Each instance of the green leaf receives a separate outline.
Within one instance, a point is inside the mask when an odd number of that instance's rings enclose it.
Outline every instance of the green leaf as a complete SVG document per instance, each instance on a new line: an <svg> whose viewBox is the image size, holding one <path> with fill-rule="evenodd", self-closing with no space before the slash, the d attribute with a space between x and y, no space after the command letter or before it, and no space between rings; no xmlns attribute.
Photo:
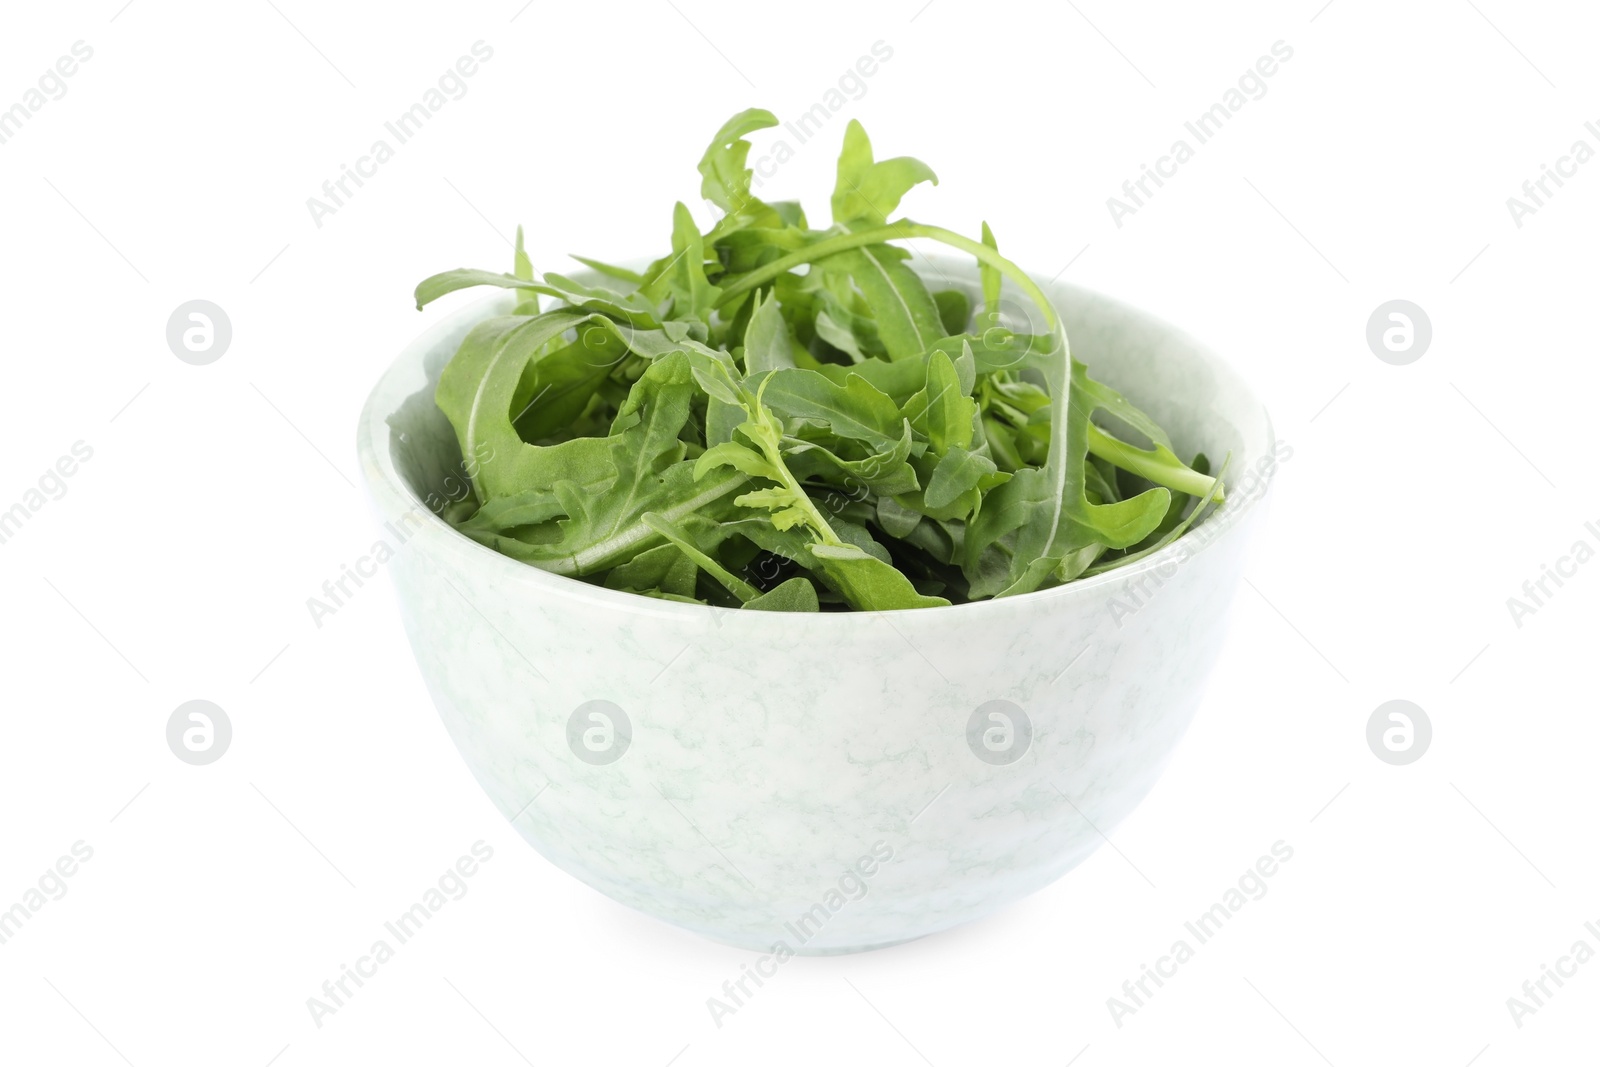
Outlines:
<svg viewBox="0 0 1600 1067"><path fill-rule="evenodd" d="M1016 531L1009 585L1001 592L1009 596L1037 588L1067 559L1095 545L1118 549L1138 543L1162 521L1170 501L1170 491L1159 486L1127 500L1096 505L1086 496L1089 419L1095 403L1084 384L1088 380L1083 364L1071 359L1062 444L1060 476L1049 467L1024 469L989 494L977 519L970 525L965 550L970 580L982 550L1012 529Z"/></svg>
<svg viewBox="0 0 1600 1067"><path fill-rule="evenodd" d="M888 223L906 193L935 175L909 156L878 161L859 123L847 123L831 201L833 225L812 230L797 201L767 203L755 196L748 134L778 125L771 112L751 108L717 131L700 159L700 192L720 218L703 234L684 203L674 205L670 246L642 272L574 256L599 277L592 283L535 271L519 227L509 273L461 269L426 278L415 290L419 307L467 286L495 286L518 294L513 311L473 326L440 376L434 398L453 429L473 491L441 512L463 535L521 562L662 600L774 610L896 610L1023 593L1125 564L1172 542L1223 499L1202 458L1184 465L1160 424L1072 360L1058 311L1038 283L1001 255L987 222L979 239L905 219ZM903 241L936 240L977 260L982 307L962 288L931 293ZM1039 310L1040 332L1020 334L1001 324L1002 285L1014 285ZM792 567L802 573L765 594ZM788 559L781 575L763 564Z"/></svg>
<svg viewBox="0 0 1600 1067"><path fill-rule="evenodd" d="M820 372L796 368L770 372L762 380L763 400L773 410L785 416L824 422L837 436L863 441L880 450L895 446L903 435L901 411L892 399L859 375L847 375L843 384L836 384Z"/></svg>
<svg viewBox="0 0 1600 1067"><path fill-rule="evenodd" d="M771 590L745 602L742 607L749 610L818 612L820 608L815 588L809 580L802 576L796 576L786 580Z"/></svg>
<svg viewBox="0 0 1600 1067"><path fill-rule="evenodd" d="M980 282L983 298L983 313L986 318L986 325L997 326L1002 286L1002 277L999 270L985 262L979 261ZM981 224L981 241L985 246L998 251L997 242L987 222ZM951 330L952 334L961 330Z"/></svg>
<svg viewBox="0 0 1600 1067"><path fill-rule="evenodd" d="M532 489L511 495L496 497L480 507L459 525L463 528L489 533L502 533L520 527L535 526L565 515L565 507L550 489Z"/></svg>
<svg viewBox="0 0 1600 1067"><path fill-rule="evenodd" d="M770 294L752 313L744 335L744 360L747 374L756 374L795 366L791 336L775 296Z"/></svg>
<svg viewBox="0 0 1600 1067"><path fill-rule="evenodd" d="M563 478L590 485L603 471L605 446L601 439L581 438L547 447L526 444L511 423L511 406L526 366L544 344L567 330L589 324L614 329L610 319L575 309L561 309L536 316L507 316L486 320L470 330L454 358L443 370L435 394L436 402L455 428L462 456L488 456L471 476L479 502L531 489L548 488Z"/></svg>
<svg viewBox="0 0 1600 1067"><path fill-rule="evenodd" d="M1054 337L1020 334L1000 326L991 326L978 334L957 334L936 340L932 346L955 359L969 351L974 359L974 368L977 373L988 374L1009 370L1042 369L1059 360L1059 347Z"/></svg>
<svg viewBox="0 0 1600 1067"><path fill-rule="evenodd" d="M1085 378L1084 392L1094 403L1096 410L1103 411L1145 436L1171 454L1172 443L1164 430L1143 412L1126 399L1121 393L1092 379Z"/></svg>
<svg viewBox="0 0 1600 1067"><path fill-rule="evenodd" d="M867 527L853 522L836 514L831 523L838 536L839 541L845 546L858 548L885 565L892 565L892 558L888 550L876 541ZM843 502L839 506L843 510Z"/></svg>
<svg viewBox="0 0 1600 1067"><path fill-rule="evenodd" d="M647 549L610 570L605 577L605 587L648 595L663 594L672 599L693 597L699 568L676 545L669 543Z"/></svg>
<svg viewBox="0 0 1600 1067"><path fill-rule="evenodd" d="M941 597L925 596L917 591L908 578L900 571L853 545L813 545L809 551L825 577L847 601L851 606L859 610L895 610L949 605L949 601Z"/></svg>
<svg viewBox="0 0 1600 1067"><path fill-rule="evenodd" d="M461 289L481 285L545 292L548 288L530 279L483 270L462 268L433 275L419 283L415 288L414 296L417 309L422 310L426 305L447 294Z"/></svg>
<svg viewBox="0 0 1600 1067"><path fill-rule="evenodd" d="M737 403L723 400L714 395L708 395L705 422L705 444L710 447L733 440L734 433L745 417L745 412Z"/></svg>
<svg viewBox="0 0 1600 1067"><path fill-rule="evenodd" d="M824 364L814 369L841 387L852 374L860 376L901 406L914 394L922 390L926 383L926 364L922 359L908 359L892 362L872 357L850 366Z"/></svg>
<svg viewBox="0 0 1600 1067"><path fill-rule="evenodd" d="M928 358L925 391L925 407L922 416L927 436L934 453L941 456L950 448L967 449L971 444L973 433L973 418L978 406L965 393L953 362L944 352L936 351Z"/></svg>
<svg viewBox="0 0 1600 1067"><path fill-rule="evenodd" d="M766 478L775 481L780 481L780 475L776 468L758 451L740 443L729 441L710 447L697 459L694 469L694 476L698 480L708 472L724 466L729 466L749 476Z"/></svg>
<svg viewBox="0 0 1600 1067"><path fill-rule="evenodd" d="M996 471L996 464L987 457L971 452L960 446L951 447L939 461L924 493L924 499L928 507L938 509L946 508L965 494L977 489L981 480Z"/></svg>
<svg viewBox="0 0 1600 1067"><path fill-rule="evenodd" d="M585 286L555 274L546 275L543 280L533 280L481 270L459 269L435 275L418 284L414 293L418 309L446 294L466 288L485 285L544 294L558 298L575 307L601 312L634 326L648 329L659 326L649 306L638 302L638 298L609 290Z"/></svg>
<svg viewBox="0 0 1600 1067"><path fill-rule="evenodd" d="M612 433L603 439L614 475L597 489L571 481L558 482L554 487L569 516L560 522L561 538L528 554L529 559L562 573L587 574L603 571L660 542L660 535L642 520L646 512L657 512L665 522L674 522L724 497L747 482L744 475L736 473L698 483L693 474L694 462L684 458L686 447L680 436L689 417L697 388L685 354L673 354L652 363L633 387L614 421Z"/></svg>
<svg viewBox="0 0 1600 1067"><path fill-rule="evenodd" d="M914 492L920 487L915 469L908 462L912 450L913 438L910 425L902 422L902 437L893 447L873 452L861 458L847 458L838 454L845 442L838 442L832 447L822 443L804 440L788 445L787 460L792 471L801 481L814 479L845 487L852 492L865 489L878 494L896 494Z"/></svg>
<svg viewBox="0 0 1600 1067"><path fill-rule="evenodd" d="M513 274L519 279L532 280L535 276L531 261L524 248L524 238L523 227L519 225L516 232L514 251L514 265Z"/></svg>
<svg viewBox="0 0 1600 1067"><path fill-rule="evenodd" d="M701 195L727 212L734 213L743 209L750 198L752 171L745 166L750 144L743 139L748 133L779 125L778 120L771 112L753 107L734 116L716 133L697 167L702 176Z"/></svg>
<svg viewBox="0 0 1600 1067"><path fill-rule="evenodd" d="M1000 470L1010 472L1023 468L1026 464L1019 451L1015 439L1015 431L994 418L986 416L982 418L985 441Z"/></svg>
<svg viewBox="0 0 1600 1067"><path fill-rule="evenodd" d="M576 261L603 275L634 285L642 283L644 275L630 269L575 254L569 256Z"/></svg>
<svg viewBox="0 0 1600 1067"><path fill-rule="evenodd" d="M861 342L853 329L837 322L829 311L824 311L818 313L813 322L817 335L824 341L850 356L854 362L860 363L868 358L862 351Z"/></svg>
<svg viewBox="0 0 1600 1067"><path fill-rule="evenodd" d="M579 328L577 338L569 344L535 361L524 375L512 402L512 421L522 439L536 441L554 436L572 425L589 404L600 386L628 353L628 348L616 329L591 324Z"/></svg>
<svg viewBox="0 0 1600 1067"><path fill-rule="evenodd" d="M876 519L881 529L892 538L899 539L907 538L923 520L922 514L901 504L891 496L880 496L876 502Z"/></svg>
<svg viewBox="0 0 1600 1067"><path fill-rule="evenodd" d="M1086 378L1084 392L1094 405L1150 439L1153 447L1145 450L1115 437L1091 423L1088 429L1088 447L1091 453L1158 485L1192 496L1215 494L1220 502L1223 490L1213 479L1183 463L1173 452L1171 443L1165 432L1150 418L1110 387Z"/></svg>
<svg viewBox="0 0 1600 1067"><path fill-rule="evenodd" d="M653 263L646 273L640 292L651 301L660 301L670 296L674 299L673 318L706 321L722 291L709 282L705 270L705 242L687 207L680 201L675 205L671 255Z"/></svg>
<svg viewBox="0 0 1600 1067"><path fill-rule="evenodd" d="M858 121L852 118L847 126L837 168L836 183L831 202L834 223L865 220L875 225L882 225L896 209L902 197L915 185L924 181L937 185L939 179L927 165L911 157L898 157L874 163L872 148L866 133Z"/></svg>
<svg viewBox="0 0 1600 1067"><path fill-rule="evenodd" d="M854 282L872 313L880 340L892 361L922 355L946 334L937 308L923 281L904 261L904 254L886 245L873 245L839 253L820 262L820 269L847 272Z"/></svg>
<svg viewBox="0 0 1600 1067"><path fill-rule="evenodd" d="M949 289L933 292L932 296L937 309L941 325L945 334L952 335L963 333L967 328L971 318L971 301L967 294L960 290Z"/></svg>
<svg viewBox="0 0 1600 1067"><path fill-rule="evenodd" d="M642 521L677 547L680 551L742 602L747 603L759 597L760 591L731 573L719 563L687 539L683 532L659 515L646 512L642 517Z"/></svg>
<svg viewBox="0 0 1600 1067"><path fill-rule="evenodd" d="M1084 572L1086 576L1113 569L1139 560L1170 545L1184 533L1208 510L1220 503L1220 495L1214 492L1204 494L1194 500L1193 506L1173 522L1170 513L1162 525L1165 529L1158 527L1153 538L1138 548L1105 563L1091 567ZM1231 454L1225 460L1215 479L1218 488L1231 459Z"/></svg>

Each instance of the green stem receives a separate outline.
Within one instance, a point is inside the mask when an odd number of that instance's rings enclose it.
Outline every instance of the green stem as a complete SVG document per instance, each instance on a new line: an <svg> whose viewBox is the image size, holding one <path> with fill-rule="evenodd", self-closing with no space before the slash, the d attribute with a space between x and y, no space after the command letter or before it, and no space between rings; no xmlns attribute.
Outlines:
<svg viewBox="0 0 1600 1067"><path fill-rule="evenodd" d="M642 550L640 546L654 541L661 536L643 521L638 521L606 539L590 545L575 554L554 559L530 561L546 570L569 576L585 575L614 566ZM737 472L731 472L725 479L712 482L693 496L657 514L668 522L676 522L748 482L748 477Z"/></svg>
<svg viewBox="0 0 1600 1067"><path fill-rule="evenodd" d="M742 276L724 290L716 305L720 306L798 266L850 249L897 239L922 238L935 240L968 253L1012 279L1042 310L1051 333L1059 329L1059 320L1047 297L1026 272L988 246L943 228L902 220L881 227L837 235L796 251Z"/></svg>
<svg viewBox="0 0 1600 1067"><path fill-rule="evenodd" d="M714 559L694 545L677 527L663 519L657 513L645 513L642 517L643 522L672 543L701 569L721 584L742 603L747 603L760 595L760 591L730 572Z"/></svg>
<svg viewBox="0 0 1600 1067"><path fill-rule="evenodd" d="M1067 448L1065 411L1070 385L1071 363L1070 350L1059 319L1047 296L1026 272L991 247L941 227L923 225L904 219L881 227L837 235L790 254L744 275L726 288L715 307L728 302L796 267L853 248L894 240L917 238L931 239L966 252L1014 281L1041 310L1050 334L1061 334L1061 358L1044 373L1058 414L1051 422L1051 436L1045 466L1048 484L1059 486L1064 478ZM1055 495L1046 544L1053 543L1063 510L1063 500L1058 491Z"/></svg>
<svg viewBox="0 0 1600 1067"><path fill-rule="evenodd" d="M1219 502L1223 499L1220 479L1201 474L1184 465L1164 461L1151 452L1137 448L1106 433L1092 422L1088 426L1088 448L1089 452L1153 483L1187 495L1202 499L1215 492L1215 500Z"/></svg>
<svg viewBox="0 0 1600 1067"><path fill-rule="evenodd" d="M787 466L781 452L781 435L778 428L771 424L771 417L758 396L755 400L755 416L764 431L757 436L757 442L770 465L774 468L781 485L792 494L797 503L808 515L807 521L820 536L824 545L843 546L843 542Z"/></svg>

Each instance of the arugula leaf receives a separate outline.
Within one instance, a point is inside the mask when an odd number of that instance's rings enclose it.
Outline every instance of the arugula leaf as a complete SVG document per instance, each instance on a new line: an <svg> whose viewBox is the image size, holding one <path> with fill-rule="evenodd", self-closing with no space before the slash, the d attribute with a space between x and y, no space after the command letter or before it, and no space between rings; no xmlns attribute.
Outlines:
<svg viewBox="0 0 1600 1067"><path fill-rule="evenodd" d="M663 594L674 599L693 599L698 571L694 561L686 556L675 544L667 543L644 551L606 573L605 587L646 595Z"/></svg>
<svg viewBox="0 0 1600 1067"><path fill-rule="evenodd" d="M980 260L979 265L980 282L983 296L983 313L986 325L991 327L998 326L1001 307L1000 300L1002 289L1002 276L999 270L987 262ZM984 245L998 253L998 244L988 224L985 220L981 225L981 240Z"/></svg>
<svg viewBox="0 0 1600 1067"><path fill-rule="evenodd" d="M761 596L760 591L733 574L691 542L679 529L660 515L646 512L642 517L642 521L674 545L697 566L715 579L743 603L747 603Z"/></svg>
<svg viewBox="0 0 1600 1067"><path fill-rule="evenodd" d="M778 119L768 110L752 108L735 115L715 135L697 167L703 176L701 191L703 197L731 214L743 210L750 198L752 171L745 166L749 145L743 136L761 129L778 126Z"/></svg>
<svg viewBox="0 0 1600 1067"><path fill-rule="evenodd" d="M1084 572L1085 576L1101 573L1136 561L1164 548L1179 537L1210 508L1221 503L1220 489L1222 477L1228 465L1227 458L1214 481L1214 491L1208 491L1196 499L1185 515L1179 507L1177 516L1171 511L1149 540L1112 560L1089 568Z"/></svg>
<svg viewBox="0 0 1600 1067"><path fill-rule="evenodd" d="M824 309L814 317L813 326L819 338L848 355L858 364L869 358L863 350L862 342L855 329L838 322L830 310Z"/></svg>
<svg viewBox="0 0 1600 1067"><path fill-rule="evenodd" d="M971 300L964 291L953 289L934 291L932 296L938 312L940 322L945 334L950 335L960 334L965 331L972 315Z"/></svg>
<svg viewBox="0 0 1600 1067"><path fill-rule="evenodd" d="M543 281L480 270L457 269L432 276L417 285L414 299L418 309L446 294L465 288L487 285L553 296L576 308L583 308L603 313L638 327L653 328L659 325L649 307L610 290L587 287L569 281L556 274L547 275Z"/></svg>
<svg viewBox="0 0 1600 1067"><path fill-rule="evenodd" d="M874 163L872 147L865 130L857 120L851 119L847 126L837 168L836 183L831 202L834 222L842 223L860 219L881 225L898 206L901 199L915 185L925 181L938 185L938 178L927 165L911 157L898 157Z"/></svg>
<svg viewBox="0 0 1600 1067"><path fill-rule="evenodd" d="M594 259L573 254L569 257L600 274L637 286L643 281L643 275L636 271L607 263ZM521 231L519 226L519 243Z"/></svg>
<svg viewBox="0 0 1600 1067"><path fill-rule="evenodd" d="M988 457L967 451L964 447L957 446L949 449L939 461L929 481L924 497L925 506L932 509L945 509L962 497L976 490L984 479L997 471L996 463Z"/></svg>
<svg viewBox="0 0 1600 1067"><path fill-rule="evenodd" d="M752 374L795 367L791 335L774 294L757 306L752 313L744 335L744 360L747 373Z"/></svg>
<svg viewBox="0 0 1600 1067"><path fill-rule="evenodd" d="M514 248L514 260L513 273L517 278L532 280L535 276L535 272L525 248L523 226L517 226Z"/></svg>
<svg viewBox="0 0 1600 1067"><path fill-rule="evenodd" d="M848 274L859 289L876 323L878 337L892 361L922 355L945 334L938 309L921 278L905 262L905 253L884 245L875 245L842 252L818 263L822 269L842 271Z"/></svg>
<svg viewBox="0 0 1600 1067"><path fill-rule="evenodd" d="M1087 548L1125 548L1143 539L1164 518L1171 496L1169 489L1157 486L1128 500L1093 505L1086 496L1089 417L1095 401L1087 395L1086 367L1071 359L1065 419L1058 419L1052 431L1062 435L1062 462L1059 474L1049 466L1025 469L994 490L972 527L966 547L969 568L976 562L976 553L1010 528L1017 531L1009 584L996 595L1013 595L1038 588L1058 570L1066 577Z"/></svg>
<svg viewBox="0 0 1600 1067"><path fill-rule="evenodd" d="M825 422L836 436L863 441L877 448L893 447L901 438L903 418L900 409L893 400L858 374L848 374L842 384L837 384L818 371L795 368L769 372L762 378L760 386L764 400L773 410L790 417Z"/></svg>
<svg viewBox="0 0 1600 1067"><path fill-rule="evenodd" d="M519 383L511 404L513 424L523 439L536 442L553 436L570 427L584 411L602 384L628 354L629 348L615 329L592 325L577 329L578 337L570 343L533 361Z"/></svg>
<svg viewBox="0 0 1600 1067"><path fill-rule="evenodd" d="M810 547L810 554L818 563L826 580L835 586L851 605L862 610L894 610L949 605L950 601L938 596L926 596L918 592L907 577L891 565L876 558L854 545L817 544Z"/></svg>
<svg viewBox="0 0 1600 1067"><path fill-rule="evenodd" d="M614 329L610 319L570 307L534 316L493 317L473 328L441 375L434 397L455 428L463 456L490 456L471 475L478 502L532 488L548 488L560 479L590 485L603 474L605 442L595 438L579 438L546 448L525 443L511 424L511 405L527 363L544 344L567 330L587 323Z"/></svg>
<svg viewBox="0 0 1600 1067"><path fill-rule="evenodd" d="M820 610L816 589L809 580L802 576L795 576L781 583L769 591L744 602L742 607L752 610L781 611L802 611L815 612Z"/></svg>
<svg viewBox="0 0 1600 1067"><path fill-rule="evenodd" d="M926 379L926 363L919 359L908 359L894 362L873 358L848 366L823 364L813 369L838 385L844 385L848 376L857 375L901 405L914 394L924 387Z"/></svg>
<svg viewBox="0 0 1600 1067"><path fill-rule="evenodd" d="M686 206L681 201L675 205L671 256L658 260L647 270L639 291L652 301L658 302L669 297L674 299L673 318L704 322L722 292L708 280L705 270L705 242Z"/></svg>
<svg viewBox="0 0 1600 1067"><path fill-rule="evenodd" d="M655 512L668 524L715 502L745 483L743 476L725 477L697 487L693 461L685 459L686 446L679 437L689 417L696 388L686 355L676 354L655 361L634 386L606 438L596 439L605 443L613 475L598 487L567 479L552 486L568 517L559 522L561 537L553 543L538 546L524 557L542 561L558 572L581 575L605 570L660 542L662 535L643 520L647 512Z"/></svg>
<svg viewBox="0 0 1600 1067"><path fill-rule="evenodd" d="M473 514L458 524L461 529L489 534L507 533L520 527L536 526L566 515L565 506L556 496L553 490L533 489L510 495L496 497L476 509Z"/></svg>
<svg viewBox="0 0 1600 1067"><path fill-rule="evenodd" d="M903 412L913 425L925 434L936 456L942 456L950 447L967 448L973 439L973 420L978 405L967 396L953 362L945 352L934 350L927 362L924 389L908 401Z"/></svg>
<svg viewBox="0 0 1600 1067"><path fill-rule="evenodd" d="M956 359L965 352L972 355L975 373L992 375L999 371L1033 369L1045 369L1061 357L1054 337L1019 334L1000 326L990 326L979 334L958 334L936 340L932 347Z"/></svg>
<svg viewBox="0 0 1600 1067"><path fill-rule="evenodd" d="M1172 543L1224 500L1203 456L1185 465L1163 427L1072 359L1058 314L1037 282L1001 254L987 222L977 239L891 215L912 187L937 180L927 165L906 156L878 161L859 122L848 123L836 170L830 229L810 229L797 201L766 202L754 196L747 135L778 125L771 112L750 108L718 129L699 161L700 195L723 215L703 234L684 203L674 205L670 249L642 271L573 256L595 274L586 280L536 272L519 226L509 273L460 269L425 278L414 294L419 308L453 291L486 284L518 293L513 312L474 325L439 378L434 399L454 429L473 491L442 513L464 535L534 567L659 599L765 610L899 610L1022 593L1126 564ZM977 262L977 289L929 289L902 245L928 239L963 251ZM1034 303L1044 328L1023 335L1001 324L1001 306L1008 283Z"/></svg>
<svg viewBox="0 0 1600 1067"><path fill-rule="evenodd" d="M878 494L914 493L920 485L916 471L908 461L913 447L913 436L909 423L902 423L902 438L892 447L857 458L850 457L851 450L849 441L836 439L827 444L801 439L787 445L786 458L791 469L801 481L815 479L851 489L869 489Z"/></svg>

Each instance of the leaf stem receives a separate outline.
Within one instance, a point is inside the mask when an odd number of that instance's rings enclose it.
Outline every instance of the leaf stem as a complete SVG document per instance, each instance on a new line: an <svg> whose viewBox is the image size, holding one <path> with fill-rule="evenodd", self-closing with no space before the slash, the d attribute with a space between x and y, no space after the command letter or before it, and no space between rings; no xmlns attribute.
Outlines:
<svg viewBox="0 0 1600 1067"><path fill-rule="evenodd" d="M778 477L779 482L791 495L795 505L807 514L806 521L820 537L824 544L838 547L845 545L788 467L781 452L782 429L765 406L762 398L766 385L771 379L770 374L762 383L753 399L741 386L741 391L751 404L751 415L758 432L745 434L755 441Z"/></svg>
<svg viewBox="0 0 1600 1067"><path fill-rule="evenodd" d="M1041 310L1050 335L1060 334L1060 360L1049 364L1044 373L1057 414L1051 423L1051 435L1045 463L1048 484L1060 486L1068 463L1066 407L1069 401L1071 357L1069 345L1057 314L1045 293L1027 273L993 247L944 228L916 223L906 218L880 227L836 235L783 257L744 275L724 289L716 308L798 266L853 248L893 240L917 238L930 239L964 251L1016 283ZM1058 491L1053 498L1047 544L1052 542L1060 523L1064 502Z"/></svg>
<svg viewBox="0 0 1600 1067"><path fill-rule="evenodd" d="M1153 453L1133 446L1105 432L1091 422L1088 428L1088 448L1089 452L1153 483L1193 497L1202 499L1214 493L1214 499L1219 502L1223 499L1223 491L1219 479L1201 474L1185 465L1164 461Z"/></svg>
<svg viewBox="0 0 1600 1067"><path fill-rule="evenodd" d="M903 219L880 227L836 235L791 253L744 275L724 289L716 305L720 306L796 267L851 249L890 240L917 238L931 239L966 252L1010 278L1039 306L1052 333L1059 329L1059 319L1045 294L1025 271L991 247L944 228L917 223Z"/></svg>
<svg viewBox="0 0 1600 1067"><path fill-rule="evenodd" d="M537 565L551 572L571 576L588 574L614 564L619 560L629 558L643 542L665 538L641 520L606 539L587 546L575 554L550 561L539 561ZM658 513L663 520L674 523L746 483L749 477L733 471L726 479L714 482L688 499Z"/></svg>

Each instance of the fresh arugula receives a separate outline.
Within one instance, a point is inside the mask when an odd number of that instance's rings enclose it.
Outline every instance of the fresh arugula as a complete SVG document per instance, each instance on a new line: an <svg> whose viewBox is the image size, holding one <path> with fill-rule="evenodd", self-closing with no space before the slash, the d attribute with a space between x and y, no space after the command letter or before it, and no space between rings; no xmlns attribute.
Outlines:
<svg viewBox="0 0 1600 1067"><path fill-rule="evenodd" d="M878 160L860 123L848 123L831 198L832 225L814 230L797 202L764 202L753 194L747 135L778 124L771 112L753 108L731 118L713 138L699 163L701 197L723 213L704 233L683 202L674 207L667 252L640 271L574 256L604 281L594 284L535 270L518 230L511 273L461 269L429 277L415 289L417 307L464 288L489 284L518 293L513 310L475 325L441 375L435 396L465 455L490 457L474 467L471 498L448 514L462 533L509 556L562 575L657 598L755 610L888 610L937 606L1033 591L1136 560L1180 537L1224 492L1203 456L1185 464L1161 427L1072 357L1058 314L1035 282L1001 253L987 222L978 240L892 215L915 186L938 181L931 168L909 156ZM901 242L926 239L966 252L977 261L979 304L962 289L929 290ZM1007 281L1037 306L1044 331L1015 333L1001 304Z"/></svg>

